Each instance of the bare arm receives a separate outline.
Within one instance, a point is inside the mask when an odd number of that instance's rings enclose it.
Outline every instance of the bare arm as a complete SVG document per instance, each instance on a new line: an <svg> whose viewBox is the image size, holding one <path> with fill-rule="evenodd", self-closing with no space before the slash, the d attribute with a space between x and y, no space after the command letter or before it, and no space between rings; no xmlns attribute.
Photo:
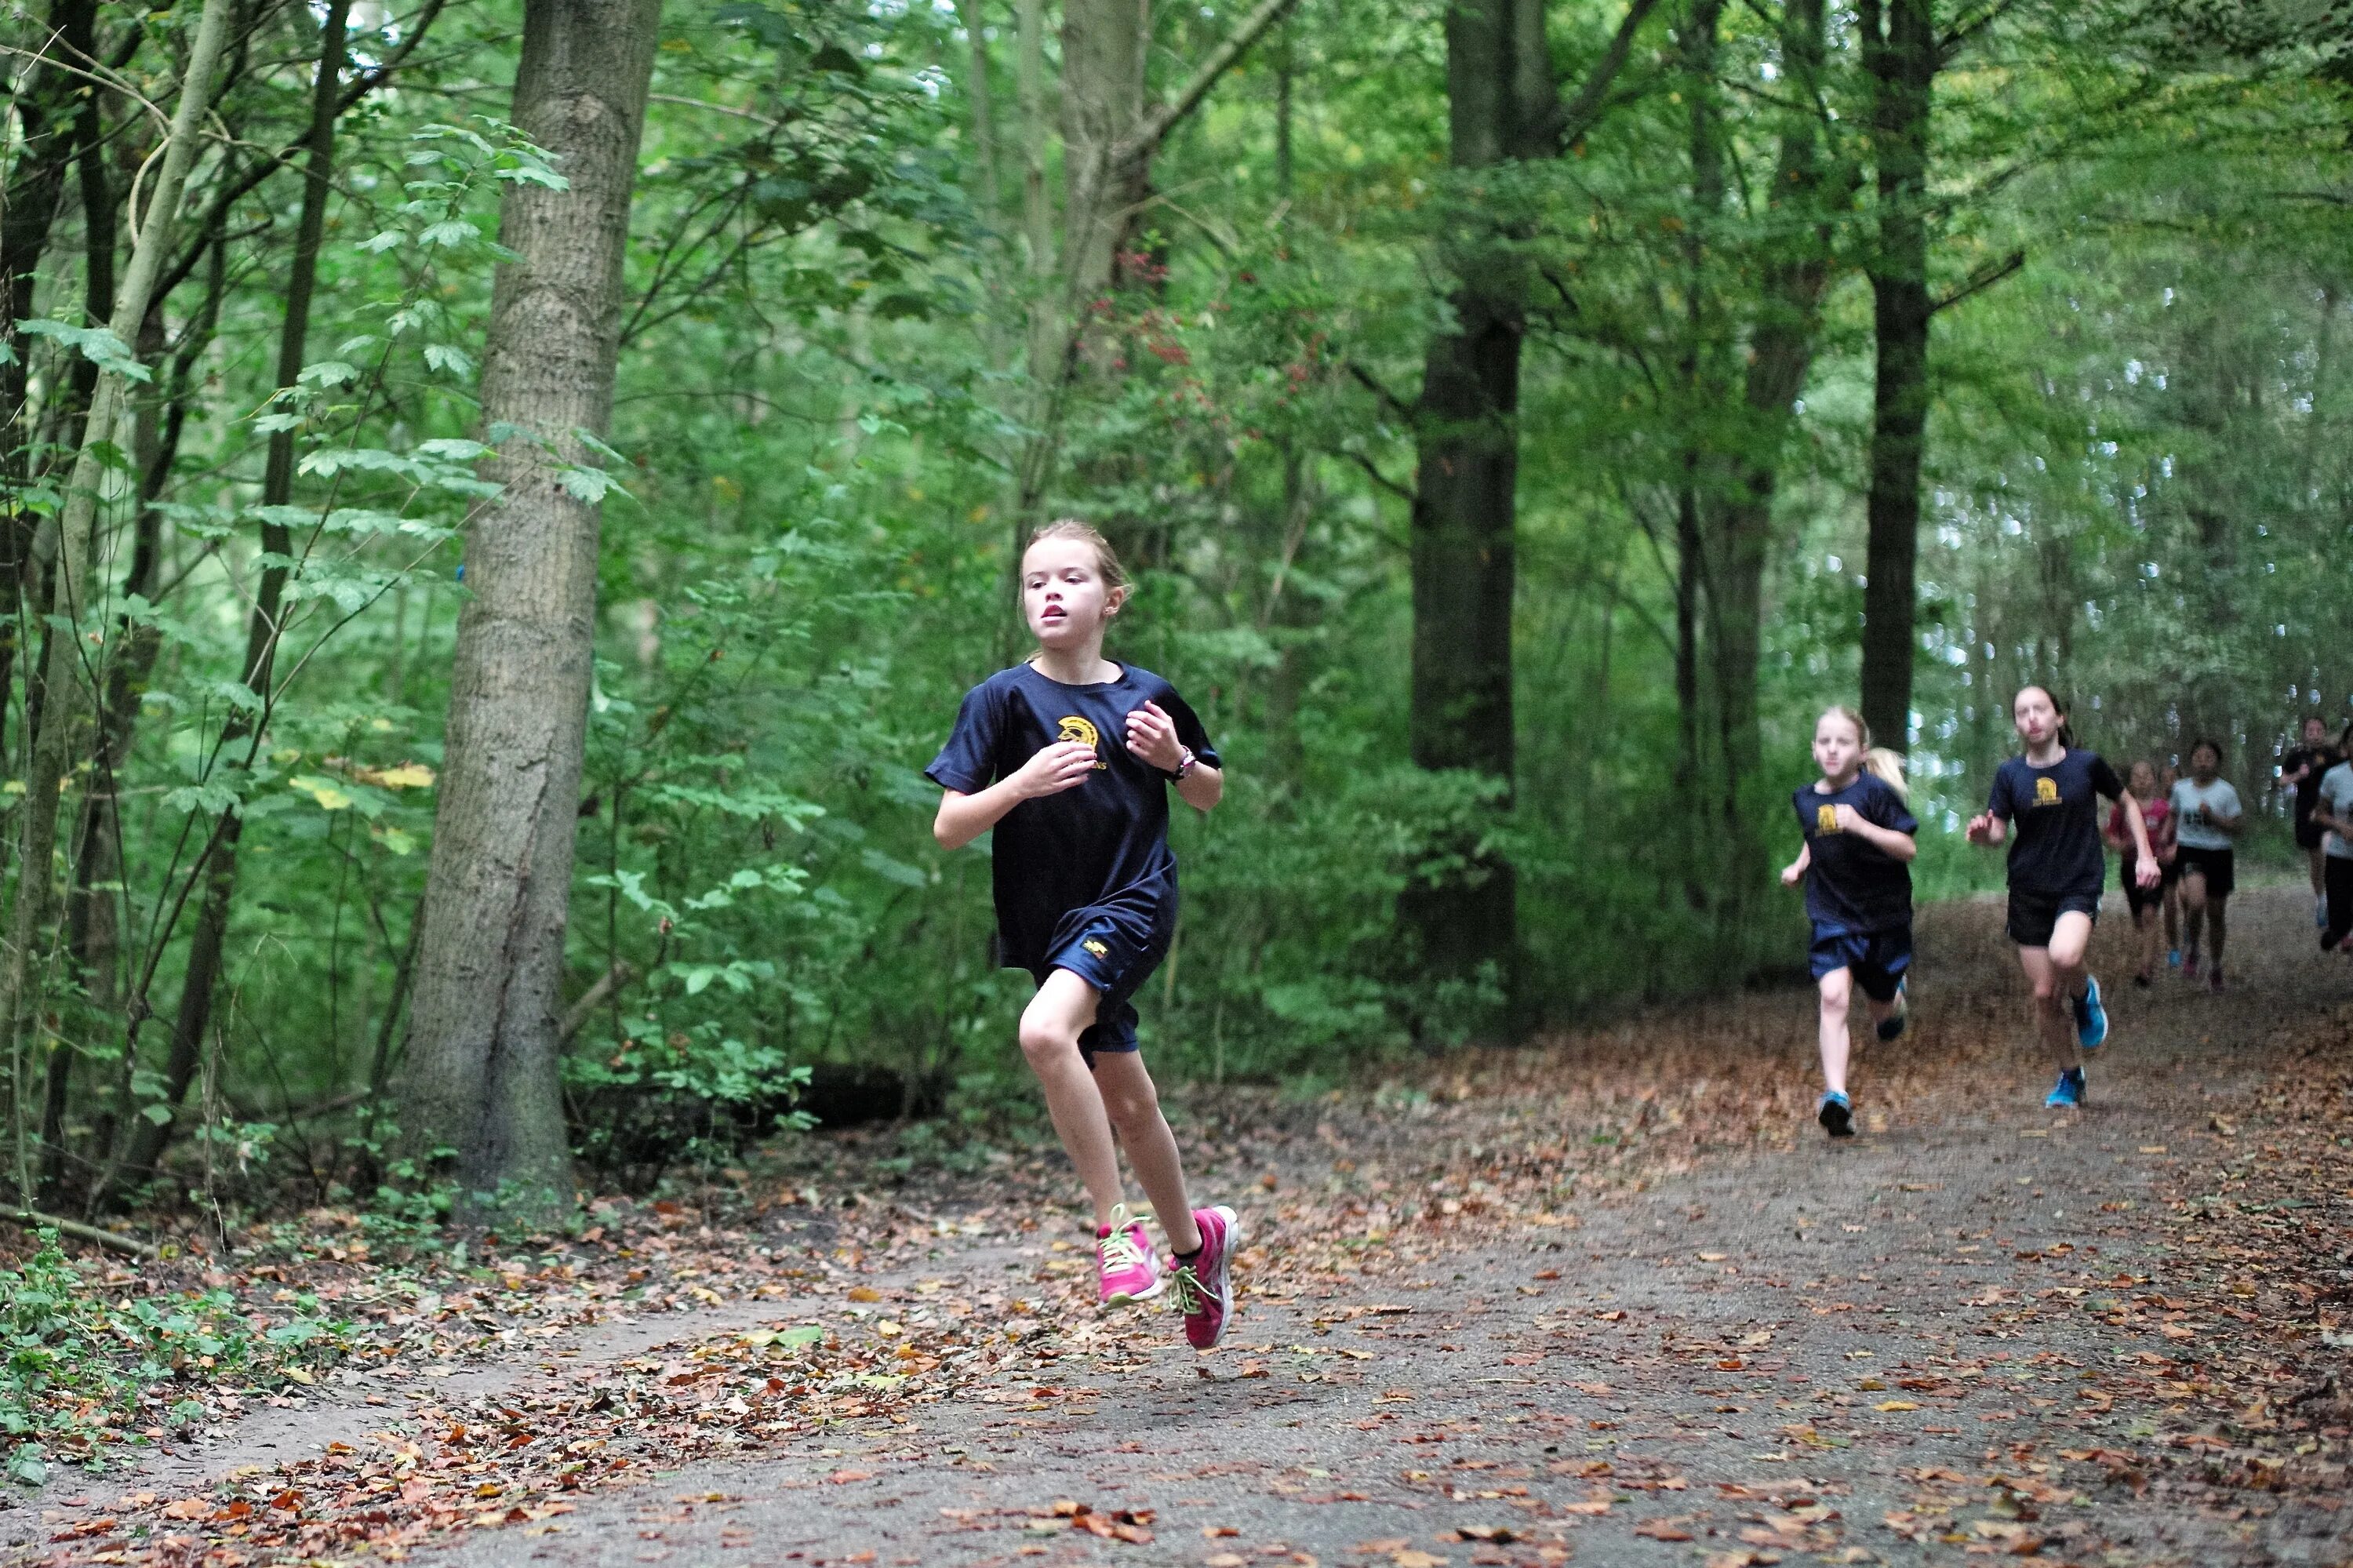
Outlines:
<svg viewBox="0 0 2353 1568"><path fill-rule="evenodd" d="M1182 764L1186 747L1177 736L1173 720L1157 704L1147 702L1128 714L1126 745L1131 754L1165 773L1176 773ZM1198 759L1190 770L1174 784L1181 800L1205 812L1219 803L1223 789L1222 769Z"/></svg>
<svg viewBox="0 0 2353 1568"><path fill-rule="evenodd" d="M1780 878L1784 885L1794 886L1801 880L1810 864L1810 842L1802 845L1798 858L1781 872Z"/></svg>
<svg viewBox="0 0 2353 1568"><path fill-rule="evenodd" d="M2117 799L2129 834L2137 853L2136 881L2144 888L2156 885L2161 878L2154 850L2148 836L2145 817L2130 790L2121 791Z"/></svg>
<svg viewBox="0 0 2353 1568"><path fill-rule="evenodd" d="M1177 780L1175 787L1179 797L1196 809L1206 812L1215 807L1222 799L1223 787L1222 769L1198 760L1195 767L1184 779Z"/></svg>
<svg viewBox="0 0 2353 1568"><path fill-rule="evenodd" d="M944 849L956 851L992 828L1022 801L1057 793L1082 783L1096 763L1093 747L1079 742L1059 742L1038 751L1019 771L981 790L969 794L951 789L944 792L934 823L934 837Z"/></svg>
<svg viewBox="0 0 2353 1568"><path fill-rule="evenodd" d="M1872 822L1850 805L1841 805L1836 810L1836 819L1840 831L1856 834L1898 861L1907 863L1916 857L1917 844L1914 836Z"/></svg>

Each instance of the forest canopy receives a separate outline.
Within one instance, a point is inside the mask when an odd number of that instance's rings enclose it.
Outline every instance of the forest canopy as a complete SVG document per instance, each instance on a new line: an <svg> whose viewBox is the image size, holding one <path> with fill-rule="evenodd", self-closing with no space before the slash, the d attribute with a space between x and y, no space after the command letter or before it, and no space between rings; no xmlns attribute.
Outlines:
<svg viewBox="0 0 2353 1568"><path fill-rule="evenodd" d="M1304 0L1152 7L1131 0L733 0L712 5L490 0L10 0L0 151L0 763L8 917L0 998L16 1206L88 1216L202 1183L233 1202L431 1181L455 1147L470 1181L534 1180L573 1160L628 1181L776 1126L812 1080L862 1085L898 1112L992 1106L1014 1073L1015 978L993 968L987 859L933 842L928 762L967 687L1026 651L1008 584L1027 532L1066 514L1101 526L1138 579L1108 652L1171 677L1198 707L1231 780L1219 817L1179 821L1183 922L1145 1009L1147 1046L1177 1075L1338 1083L1388 1053L1525 1035L1557 1019L1776 976L1799 950L1798 906L1771 883L1816 713L1849 702L1910 758L1927 894L1991 885L2000 866L1958 842L2011 737L2010 694L2046 683L2105 756L2170 762L2209 734L2255 802L2301 718L2352 719L2353 446L2345 440L2352 16L2333 4L2037 0Z"/></svg>

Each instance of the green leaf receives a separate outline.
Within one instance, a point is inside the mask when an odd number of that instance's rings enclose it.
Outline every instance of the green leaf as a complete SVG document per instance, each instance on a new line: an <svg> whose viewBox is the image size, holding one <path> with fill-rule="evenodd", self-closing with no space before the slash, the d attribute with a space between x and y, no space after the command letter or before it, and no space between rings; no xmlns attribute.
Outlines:
<svg viewBox="0 0 2353 1568"><path fill-rule="evenodd" d="M608 493L627 493L618 482L603 470L573 464L559 470L559 482L565 492L583 503L593 505L600 503Z"/></svg>
<svg viewBox="0 0 2353 1568"><path fill-rule="evenodd" d="M42 318L20 319L16 324L21 335L49 338L105 370L142 383L153 381L152 370L139 362L128 346L106 327L78 327L66 323Z"/></svg>
<svg viewBox="0 0 2353 1568"><path fill-rule="evenodd" d="M174 1108L168 1102L159 1101L141 1107L140 1115L153 1124L160 1127L170 1123L174 1118L175 1113Z"/></svg>

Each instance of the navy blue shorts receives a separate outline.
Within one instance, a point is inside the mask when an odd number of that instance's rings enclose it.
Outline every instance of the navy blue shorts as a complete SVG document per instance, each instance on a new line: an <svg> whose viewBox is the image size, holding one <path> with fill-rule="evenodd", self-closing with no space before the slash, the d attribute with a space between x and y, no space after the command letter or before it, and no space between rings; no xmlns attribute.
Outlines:
<svg viewBox="0 0 2353 1568"><path fill-rule="evenodd" d="M2009 895L2006 926L2007 934L2015 944L2028 948L2048 948L2058 918L2065 913L2084 913L2097 922L2101 893L2095 888L2084 892L2052 895L2013 890Z"/></svg>
<svg viewBox="0 0 2353 1568"><path fill-rule="evenodd" d="M1883 1002L1892 1001L1912 959L1912 938L1908 927L1873 932L1853 932L1839 927L1815 923L1809 959L1811 975L1816 980L1842 968L1851 971L1856 983L1869 999Z"/></svg>
<svg viewBox="0 0 2353 1568"><path fill-rule="evenodd" d="M1139 1016L1131 1000L1165 958L1166 944L1140 942L1123 921L1088 913L1068 932L1058 932L1059 940L1044 964L1030 971L1040 986L1055 969L1069 969L1098 992L1096 1021L1082 1033L1077 1044L1090 1069L1097 1053L1134 1053L1140 1048L1137 1033Z"/></svg>

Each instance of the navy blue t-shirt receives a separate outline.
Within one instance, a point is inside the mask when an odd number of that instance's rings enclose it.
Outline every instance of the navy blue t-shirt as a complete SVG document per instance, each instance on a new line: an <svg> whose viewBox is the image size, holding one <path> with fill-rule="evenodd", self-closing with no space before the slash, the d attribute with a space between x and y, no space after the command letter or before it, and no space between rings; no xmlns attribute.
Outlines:
<svg viewBox="0 0 2353 1568"><path fill-rule="evenodd" d="M2069 747L2051 768L2034 768L2019 757L2005 760L1997 771L1989 794L1989 810L2010 823L2008 875L2010 890L2049 897L2100 895L2105 882L2105 849L2099 830L2097 797L2120 798L2126 787L2112 768L2094 752Z"/></svg>
<svg viewBox="0 0 2353 1568"><path fill-rule="evenodd" d="M1806 909L1814 923L1859 935L1908 927L1912 911L1909 865L1858 834L1838 829L1834 808L1846 804L1873 825L1906 834L1916 834L1918 824L1900 794L1881 778L1864 771L1842 789L1826 793L1810 784L1795 790L1793 803L1810 854L1806 881Z"/></svg>
<svg viewBox="0 0 2353 1568"><path fill-rule="evenodd" d="M1175 858L1167 843L1168 789L1173 779L1127 750L1127 715L1152 701L1172 719L1178 739L1207 765L1219 761L1198 715L1165 679L1129 664L1111 682L1074 686L1051 680L1025 662L994 675L966 694L949 738L924 775L945 789L970 795L1012 775L1047 746L1070 738L1095 747L1096 769L1073 789L1017 804L996 826L992 842L993 884L1002 966L1034 970L1045 966L1069 933L1093 920L1108 919L1142 952L1159 954L1173 936L1177 896Z"/></svg>

